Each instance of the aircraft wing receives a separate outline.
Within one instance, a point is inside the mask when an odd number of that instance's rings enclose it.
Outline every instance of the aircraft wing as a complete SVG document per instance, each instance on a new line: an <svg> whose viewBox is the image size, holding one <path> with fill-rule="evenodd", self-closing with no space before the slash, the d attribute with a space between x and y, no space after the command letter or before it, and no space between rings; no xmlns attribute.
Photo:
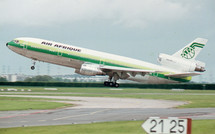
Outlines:
<svg viewBox="0 0 215 134"><path fill-rule="evenodd" d="M185 73L171 74L166 74L165 76L177 78L180 78L192 76L201 75L201 73L191 72L187 72Z"/></svg>
<svg viewBox="0 0 215 134"><path fill-rule="evenodd" d="M122 72L133 73L137 74L138 73L152 73L157 71L151 70L138 69L130 68L121 67L107 66L103 66L99 68L101 69L101 70L105 72Z"/></svg>
<svg viewBox="0 0 215 134"><path fill-rule="evenodd" d="M99 68L104 72L124 72L132 74L145 74L150 73L161 72L159 71L151 70L139 69L129 68L119 67L107 66L103 66ZM164 75L166 76L176 78L180 78L192 76L201 75L201 73L191 72L187 72L185 73L169 74Z"/></svg>

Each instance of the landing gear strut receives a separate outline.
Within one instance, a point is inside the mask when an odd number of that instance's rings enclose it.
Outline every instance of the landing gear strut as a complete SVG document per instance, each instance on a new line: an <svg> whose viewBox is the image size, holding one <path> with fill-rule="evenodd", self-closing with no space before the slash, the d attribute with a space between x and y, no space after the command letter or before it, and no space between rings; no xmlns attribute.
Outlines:
<svg viewBox="0 0 215 134"><path fill-rule="evenodd" d="M119 88L117 87L119 87L119 83L118 85L117 81L119 78L117 73L113 73L113 76L109 76L109 80L104 82L104 86L113 87ZM113 77L113 82L112 80Z"/></svg>
<svg viewBox="0 0 215 134"><path fill-rule="evenodd" d="M31 66L31 70L34 70L35 68L36 61L33 61L33 65Z"/></svg>

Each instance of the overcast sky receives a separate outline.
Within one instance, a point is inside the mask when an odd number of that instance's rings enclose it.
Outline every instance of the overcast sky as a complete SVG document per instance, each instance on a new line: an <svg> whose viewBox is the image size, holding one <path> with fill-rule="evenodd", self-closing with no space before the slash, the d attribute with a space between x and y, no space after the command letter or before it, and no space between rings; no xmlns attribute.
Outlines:
<svg viewBox="0 0 215 134"><path fill-rule="evenodd" d="M71 74L75 71L72 69L45 63L37 63L34 71L30 70L31 60L21 56L9 50L5 45L5 43L17 37L33 37L56 41L69 44L111 53L138 59L158 64L157 57L160 52L170 54L174 53L198 37L206 38L209 40L206 46L196 59L206 62L206 67L207 71L203 76L194 78L195 81L202 80L210 82L215 80L214 62L215 52L215 47L213 42L215 42L215 1L211 0L135 0L50 0L0 0L0 14L1 18L0 23L0 73L47 74L49 69L49 74Z"/></svg>

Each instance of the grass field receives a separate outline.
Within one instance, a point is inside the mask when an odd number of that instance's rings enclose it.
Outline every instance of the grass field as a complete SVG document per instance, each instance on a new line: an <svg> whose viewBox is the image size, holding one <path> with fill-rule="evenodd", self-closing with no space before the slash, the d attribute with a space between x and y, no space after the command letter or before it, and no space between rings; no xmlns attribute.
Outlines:
<svg viewBox="0 0 215 134"><path fill-rule="evenodd" d="M49 90L44 90L44 87L17 87L15 88L19 90L16 94L20 94L39 95L44 95L65 96L79 96L100 97L112 97L133 98L155 99L173 100L189 102L190 103L182 106L179 106L179 108L204 108L215 107L215 90L188 90L180 91L182 90L177 91L161 89L152 89L124 88L121 90L109 90L112 88L63 88L61 87L57 88L58 90L51 91ZM31 92L24 92L26 93L21 92L21 88L27 91L27 89L31 89ZM0 94L13 94L15 93L6 92L2 92L1 90ZM13 88L15 87L0 87L2 89Z"/></svg>
<svg viewBox="0 0 215 134"><path fill-rule="evenodd" d="M172 100L185 101L190 103L178 108L202 108L215 107L215 91L211 90L181 90L177 91L160 89L152 89L124 88L121 90L113 90L110 88L67 88L57 87L58 90L44 90L44 87L5 87L1 86L0 89L15 88L19 90L16 92L12 92L0 91L0 95L20 94L33 95L71 96L80 96L103 97L110 97L133 98L156 99ZM117 122L107 122L103 123L83 124L70 125L52 126L27 127L13 128L0 128L0 134L24 134L22 133L29 134L27 133L36 134L69 134L73 133L78 134L111 134L144 134L144 130L141 128L141 124L145 121L121 121ZM9 110L17 110L40 109L49 109L62 107L67 106L73 106L70 104L61 103L53 102L49 102L57 99L45 99L33 98L11 97L0 97L0 111ZM215 120L194 120L192 127L192 134L214 134L215 124ZM26 90L22 93L21 89ZM31 89L31 92L28 92L28 89Z"/></svg>
<svg viewBox="0 0 215 134"><path fill-rule="evenodd" d="M0 95L0 111L4 111L19 110L27 110L44 109L51 109L63 107L68 106L72 106L72 104L61 103L55 102L49 102L53 100L49 99L45 99L29 98L12 97L1 97Z"/></svg>
<svg viewBox="0 0 215 134"><path fill-rule="evenodd" d="M173 93L174 91L167 89L150 89L132 88L123 88L123 90L108 90L111 89L118 89L118 88L111 88L107 87L101 88L100 87L96 88L91 88L83 87L85 88L77 87L53 87L59 90L45 90L45 88L54 88L52 87L30 87L22 86L24 87L14 86L0 86L0 89L4 89L13 88L18 89L20 92L20 89L24 89L26 92L29 89L31 89L31 92L64 92L81 93ZM184 90L183 93L215 93L215 90Z"/></svg>
<svg viewBox="0 0 215 134"><path fill-rule="evenodd" d="M142 128L141 125L144 121L119 121L117 122L107 122L103 123L83 124L70 125L50 126L30 127L9 128L1 128L0 131L1 134L15 134L13 133L20 134L69 134L146 134ZM192 133L195 134L214 134L215 130L214 131L215 125L215 120L195 120L193 121L192 122Z"/></svg>

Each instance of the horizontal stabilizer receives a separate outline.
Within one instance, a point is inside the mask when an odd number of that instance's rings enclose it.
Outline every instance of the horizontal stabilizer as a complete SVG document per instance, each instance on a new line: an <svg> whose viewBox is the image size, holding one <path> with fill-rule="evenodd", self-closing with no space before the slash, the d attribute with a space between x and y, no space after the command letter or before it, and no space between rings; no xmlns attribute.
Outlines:
<svg viewBox="0 0 215 134"><path fill-rule="evenodd" d="M187 72L189 73L185 73L173 74L166 74L165 76L176 78L182 78L192 76L201 75L201 73L191 72Z"/></svg>

